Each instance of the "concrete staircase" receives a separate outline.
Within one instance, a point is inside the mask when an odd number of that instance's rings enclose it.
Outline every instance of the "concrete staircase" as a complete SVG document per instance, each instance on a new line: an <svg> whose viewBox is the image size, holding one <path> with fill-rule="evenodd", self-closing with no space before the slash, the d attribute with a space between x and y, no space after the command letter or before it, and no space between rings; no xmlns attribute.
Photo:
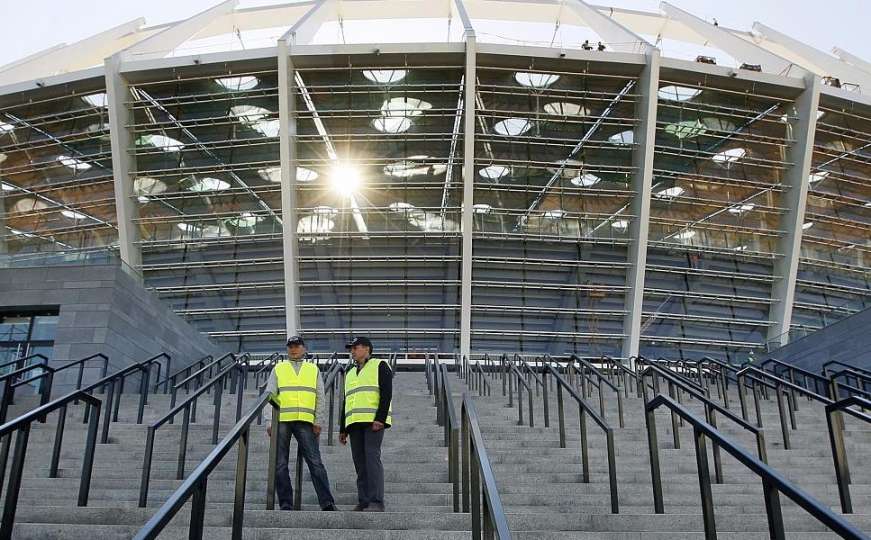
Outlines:
<svg viewBox="0 0 871 540"><path fill-rule="evenodd" d="M253 539L290 538L418 539L469 538L470 515L452 513L451 486L448 482L447 451L442 444L442 430L435 424L436 412L422 372L397 373L394 385L395 426L388 431L384 445L387 514L350 512L356 501L355 475L349 447L326 445L326 434L322 435L321 450L340 512L320 512L305 468L303 510L298 512L265 511L268 441L264 425L254 430L249 458L244 537ZM81 405L69 407L58 479L48 478L48 468L55 429L55 415L32 429L13 536L22 539L53 539L112 540L132 537L181 482L175 479L181 416L176 424L160 427L156 441L147 508L137 508L146 425L169 410L168 395L150 395L143 426L134 424L138 395L125 394L118 421L112 424L109 444L98 445L88 507L75 507L85 434ZM232 513L235 449L209 477L205 538L229 538ZM197 422L190 429L186 466L187 474L211 451L212 396L202 396L199 404ZM185 507L162 534L161 538L187 538L189 508ZM235 400L224 394L220 435L227 433L235 420ZM34 407L37 399L21 392L9 418ZM253 389L245 392L245 411L257 398Z"/></svg>
<svg viewBox="0 0 871 540"><path fill-rule="evenodd" d="M508 408L499 377L491 379L492 396L475 398L488 451L514 538L602 540L686 540L704 538L696 460L691 426L680 427L681 449L674 449L670 415L665 408L656 414L666 514L654 514L647 435L643 412L643 400L636 398L633 390L625 400L625 428L619 429L615 393L605 389L606 418L615 429L620 514L611 514L605 438L599 427L588 418L591 483L582 483L578 405L564 393L567 431L567 449L560 448L555 387L550 393L550 428L544 427L542 396L534 399L535 427L529 428L524 392L525 426L517 426L517 398L515 393L514 408ZM770 464L809 493L838 512L840 508L823 406L800 399L796 430L791 432L792 449L784 451L776 400L762 402L763 421ZM718 533L720 539L769 539L769 534L760 479L726 453L722 452L724 484L712 484ZM865 462L871 445L871 426L847 417L847 449L851 465L854 512L847 519L864 531L871 533L871 469ZM785 497L781 497L788 538L799 540L835 538L823 525ZM719 416L720 429L754 453L755 440L747 431ZM704 419L702 405L684 400L687 407ZM733 386L730 407L740 416L738 397ZM453 388L469 391L462 381L451 375ZM596 389L588 402L598 411L598 395ZM713 476L713 459L708 458Z"/></svg>

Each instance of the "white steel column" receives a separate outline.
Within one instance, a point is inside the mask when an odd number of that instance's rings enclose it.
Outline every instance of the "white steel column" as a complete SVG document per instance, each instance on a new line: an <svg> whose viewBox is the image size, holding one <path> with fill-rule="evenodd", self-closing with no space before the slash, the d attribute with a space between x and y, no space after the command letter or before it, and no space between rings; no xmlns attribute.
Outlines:
<svg viewBox="0 0 871 540"><path fill-rule="evenodd" d="M297 159L296 142L297 134L294 71L287 40L283 39L278 42L278 58L280 141L281 196L282 232L285 302L286 330L288 335L295 335L299 329L299 317L298 256L296 195Z"/></svg>
<svg viewBox="0 0 871 540"><path fill-rule="evenodd" d="M460 354L468 356L471 352L472 292L473 238L473 217L475 166L475 115L476 93L476 37L462 1L457 0L456 6L465 26L465 43L466 43L463 110L464 116L464 143L462 225L461 299L460 328Z"/></svg>
<svg viewBox="0 0 871 540"><path fill-rule="evenodd" d="M775 278L772 288L767 341L782 345L787 343L791 320L796 278L798 269L809 182L821 82L819 76L808 76L805 80L805 89L795 102L795 117L788 119L793 142L787 149L786 161L793 164L784 173L784 184L787 188L783 196L782 206L787 209L780 228L787 232L779 239L777 252L782 255L775 260L773 272Z"/></svg>
<svg viewBox="0 0 871 540"><path fill-rule="evenodd" d="M128 103L132 98L127 81L120 72L121 62L121 55L117 54L105 59L105 76L112 159L112 164L119 247L122 262L135 271L141 279L141 267L142 261L141 248L138 243L140 239L139 225L134 222L139 216L138 202L134 196L133 182L136 170L135 148L131 131L129 127L133 122L133 109Z"/></svg>
<svg viewBox="0 0 871 540"><path fill-rule="evenodd" d="M621 356L628 359L639 354L645 274L649 227L651 190L653 173L653 166L660 64L660 51L655 49L648 52L647 61L636 86L639 94L636 107L636 116L638 120L634 139L636 146L633 152L633 170L632 188L635 193L630 204L630 212L634 217L629 224L630 244L628 248L627 291L624 304L627 312L624 318L623 331L624 337Z"/></svg>

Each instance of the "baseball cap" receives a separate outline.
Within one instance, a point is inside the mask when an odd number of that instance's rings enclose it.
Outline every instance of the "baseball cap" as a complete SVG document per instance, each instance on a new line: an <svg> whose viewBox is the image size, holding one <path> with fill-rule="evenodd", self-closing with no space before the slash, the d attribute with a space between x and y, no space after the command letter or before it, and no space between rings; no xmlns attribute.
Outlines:
<svg viewBox="0 0 871 540"><path fill-rule="evenodd" d="M289 337L286 344L287 346L294 345L298 345L305 346L305 343L303 339L299 336L293 336Z"/></svg>
<svg viewBox="0 0 871 540"><path fill-rule="evenodd" d="M371 340L364 336L355 336L353 340L346 344L346 348L350 349L351 348L356 345L361 345L368 346L371 350L373 347Z"/></svg>

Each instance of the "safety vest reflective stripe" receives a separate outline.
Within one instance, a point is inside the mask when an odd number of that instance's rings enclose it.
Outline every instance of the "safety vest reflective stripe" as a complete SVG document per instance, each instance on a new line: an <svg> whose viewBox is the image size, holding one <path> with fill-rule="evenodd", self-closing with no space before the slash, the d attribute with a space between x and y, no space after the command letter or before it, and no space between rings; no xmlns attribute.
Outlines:
<svg viewBox="0 0 871 540"><path fill-rule="evenodd" d="M344 390L345 398L345 422L346 426L356 423L369 423L373 422L380 404L379 369L382 360L370 358L358 373L356 368L352 368L346 373ZM387 413L386 423L392 426L392 402Z"/></svg>
<svg viewBox="0 0 871 540"><path fill-rule="evenodd" d="M316 365L307 362L301 363L298 374L290 362L284 361L277 364L275 368L276 381L278 389L279 422L302 421L310 423L315 423L318 377L320 377L319 371Z"/></svg>

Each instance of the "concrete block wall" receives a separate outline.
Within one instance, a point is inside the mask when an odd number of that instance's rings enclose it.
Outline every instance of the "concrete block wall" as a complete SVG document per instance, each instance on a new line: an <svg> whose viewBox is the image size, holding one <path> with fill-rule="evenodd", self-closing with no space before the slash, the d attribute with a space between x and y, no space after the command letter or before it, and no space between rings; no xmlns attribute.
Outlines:
<svg viewBox="0 0 871 540"><path fill-rule="evenodd" d="M131 276L116 265L92 265L31 268L0 269L0 311L23 307L59 309L58 326L50 365L60 365L97 353L104 353L110 358L109 371L113 371L163 352L171 354L173 371L209 354L222 354L214 343L169 309L158 297L146 290ZM68 388L78 375L75 369L69 369L55 383L59 389ZM85 381L96 380L100 371L95 361L85 369Z"/></svg>

